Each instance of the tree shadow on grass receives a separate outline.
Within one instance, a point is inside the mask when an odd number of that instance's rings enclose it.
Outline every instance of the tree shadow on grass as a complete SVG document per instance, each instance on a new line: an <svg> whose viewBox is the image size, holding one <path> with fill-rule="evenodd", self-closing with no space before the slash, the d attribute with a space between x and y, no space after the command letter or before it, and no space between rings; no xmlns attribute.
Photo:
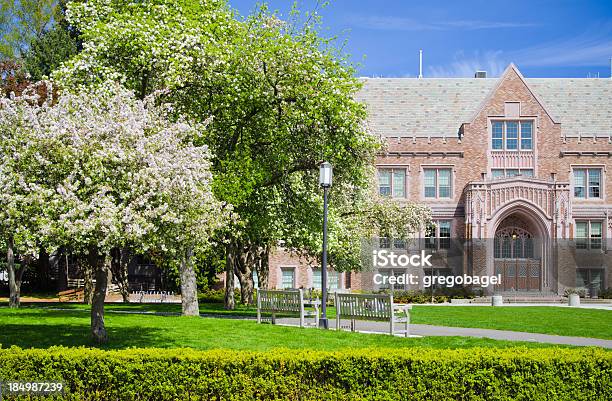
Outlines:
<svg viewBox="0 0 612 401"><path fill-rule="evenodd" d="M0 343L3 349L12 346L17 346L23 348L47 348L53 346L77 347L81 346L105 349L118 349L132 347L161 347L160 340L163 335L163 330L149 327L107 327L109 340L108 344L100 345L91 340L90 327L86 324L63 324L59 325L49 324L24 325L20 324L2 324L2 334L0 334ZM170 348L174 344L167 344Z"/></svg>

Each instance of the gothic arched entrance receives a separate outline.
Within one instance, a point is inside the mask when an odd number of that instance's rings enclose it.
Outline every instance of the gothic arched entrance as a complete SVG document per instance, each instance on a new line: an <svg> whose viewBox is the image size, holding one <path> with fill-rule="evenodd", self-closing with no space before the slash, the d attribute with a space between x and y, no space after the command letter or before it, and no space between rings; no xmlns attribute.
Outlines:
<svg viewBox="0 0 612 401"><path fill-rule="evenodd" d="M541 283L542 268L539 239L536 234L537 230L530 225L528 221L518 214L512 214L501 221L495 232L494 243L494 268L495 274L501 274L502 278L500 285L496 286L497 290L507 291L511 290L522 291L541 291Z"/></svg>

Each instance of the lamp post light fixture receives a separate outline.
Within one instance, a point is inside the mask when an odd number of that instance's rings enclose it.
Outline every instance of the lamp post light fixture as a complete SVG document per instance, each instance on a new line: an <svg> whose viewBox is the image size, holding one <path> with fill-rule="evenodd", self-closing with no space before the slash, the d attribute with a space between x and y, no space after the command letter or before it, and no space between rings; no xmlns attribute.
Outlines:
<svg viewBox="0 0 612 401"><path fill-rule="evenodd" d="M319 185L323 188L324 192L323 235L322 263L321 270L322 296L321 304L322 308L322 315L320 321L320 326L327 330L329 326L326 312L327 296L327 224L328 202L328 191L332 184L333 169L331 163L325 162L320 165L320 170Z"/></svg>

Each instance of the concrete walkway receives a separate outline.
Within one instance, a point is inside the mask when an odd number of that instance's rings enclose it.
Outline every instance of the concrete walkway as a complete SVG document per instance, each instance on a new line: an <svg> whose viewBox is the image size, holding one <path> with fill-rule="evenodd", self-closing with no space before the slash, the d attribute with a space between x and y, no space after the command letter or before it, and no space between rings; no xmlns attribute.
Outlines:
<svg viewBox="0 0 612 401"><path fill-rule="evenodd" d="M520 341L557 344L562 345L587 346L594 346L612 349L612 340L608 340L591 338L553 335L503 330L441 326L418 324L411 324L410 329L411 337L434 336L460 336L467 337L488 338L497 340ZM386 334L389 328L389 324L384 322L364 321L356 321L356 331L367 333ZM299 326L299 319L291 318L279 318L276 323L293 326ZM334 319L329 319L329 327L335 329L336 325ZM342 320L342 326L348 326L348 321Z"/></svg>

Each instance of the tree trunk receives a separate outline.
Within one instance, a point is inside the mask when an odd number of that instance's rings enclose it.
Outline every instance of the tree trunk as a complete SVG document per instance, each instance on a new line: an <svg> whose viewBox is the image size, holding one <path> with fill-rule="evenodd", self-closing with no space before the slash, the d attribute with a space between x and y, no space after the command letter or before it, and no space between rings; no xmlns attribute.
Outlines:
<svg viewBox="0 0 612 401"><path fill-rule="evenodd" d="M37 273L38 278L37 289L41 291L47 291L52 290L51 283L51 270L50 257L44 248L40 248L39 255L37 266Z"/></svg>
<svg viewBox="0 0 612 401"><path fill-rule="evenodd" d="M233 249L235 253L233 258L234 266L234 272L240 283L241 303L248 305L253 304L253 291L254 287L253 280L253 273L259 253L259 247L252 244L245 245L237 246Z"/></svg>
<svg viewBox="0 0 612 401"><path fill-rule="evenodd" d="M258 279L259 289L267 289L269 282L269 253L270 249L269 245L264 245L260 250L256 264L256 268Z"/></svg>
<svg viewBox="0 0 612 401"><path fill-rule="evenodd" d="M252 272L250 269L246 273L242 273L239 269L235 269L236 275L240 284L240 293L241 303L245 305L249 305L253 304L253 291L254 287L253 283Z"/></svg>
<svg viewBox="0 0 612 401"><path fill-rule="evenodd" d="M85 263L83 263L84 269L83 268L84 278L84 298L83 300L85 304L92 304L94 289L93 279L99 264L98 259L98 254L96 249L90 249L86 259Z"/></svg>
<svg viewBox="0 0 612 401"><path fill-rule="evenodd" d="M9 280L9 308L19 308L20 304L20 293L21 279L25 268L23 267L17 271L15 266L14 251L14 242L12 236L7 240L7 265Z"/></svg>
<svg viewBox="0 0 612 401"><path fill-rule="evenodd" d="M96 282L92 300L91 313L91 331L93 339L96 343L102 344L107 342L108 338L104 320L104 304L107 290L109 270L110 270L110 257L105 258L104 263L99 263L98 258L97 250L92 248L89 252L90 260L95 260L96 264L94 265Z"/></svg>
<svg viewBox="0 0 612 401"><path fill-rule="evenodd" d="M128 270L128 266L131 259L131 252L126 246L121 248L115 248L112 252L113 257L111 267L113 276L121 294L124 303L129 303L130 301L129 293Z"/></svg>
<svg viewBox="0 0 612 401"><path fill-rule="evenodd" d="M225 275L226 273L225 286L225 297L224 301L225 305L225 309L230 310L235 310L234 287L234 254L233 247L230 243L226 248L226 268Z"/></svg>
<svg viewBox="0 0 612 401"><path fill-rule="evenodd" d="M197 283L195 271L193 263L193 248L189 247L183 256L181 260L180 270L181 286L182 312L182 316L199 316L199 306L197 294Z"/></svg>

